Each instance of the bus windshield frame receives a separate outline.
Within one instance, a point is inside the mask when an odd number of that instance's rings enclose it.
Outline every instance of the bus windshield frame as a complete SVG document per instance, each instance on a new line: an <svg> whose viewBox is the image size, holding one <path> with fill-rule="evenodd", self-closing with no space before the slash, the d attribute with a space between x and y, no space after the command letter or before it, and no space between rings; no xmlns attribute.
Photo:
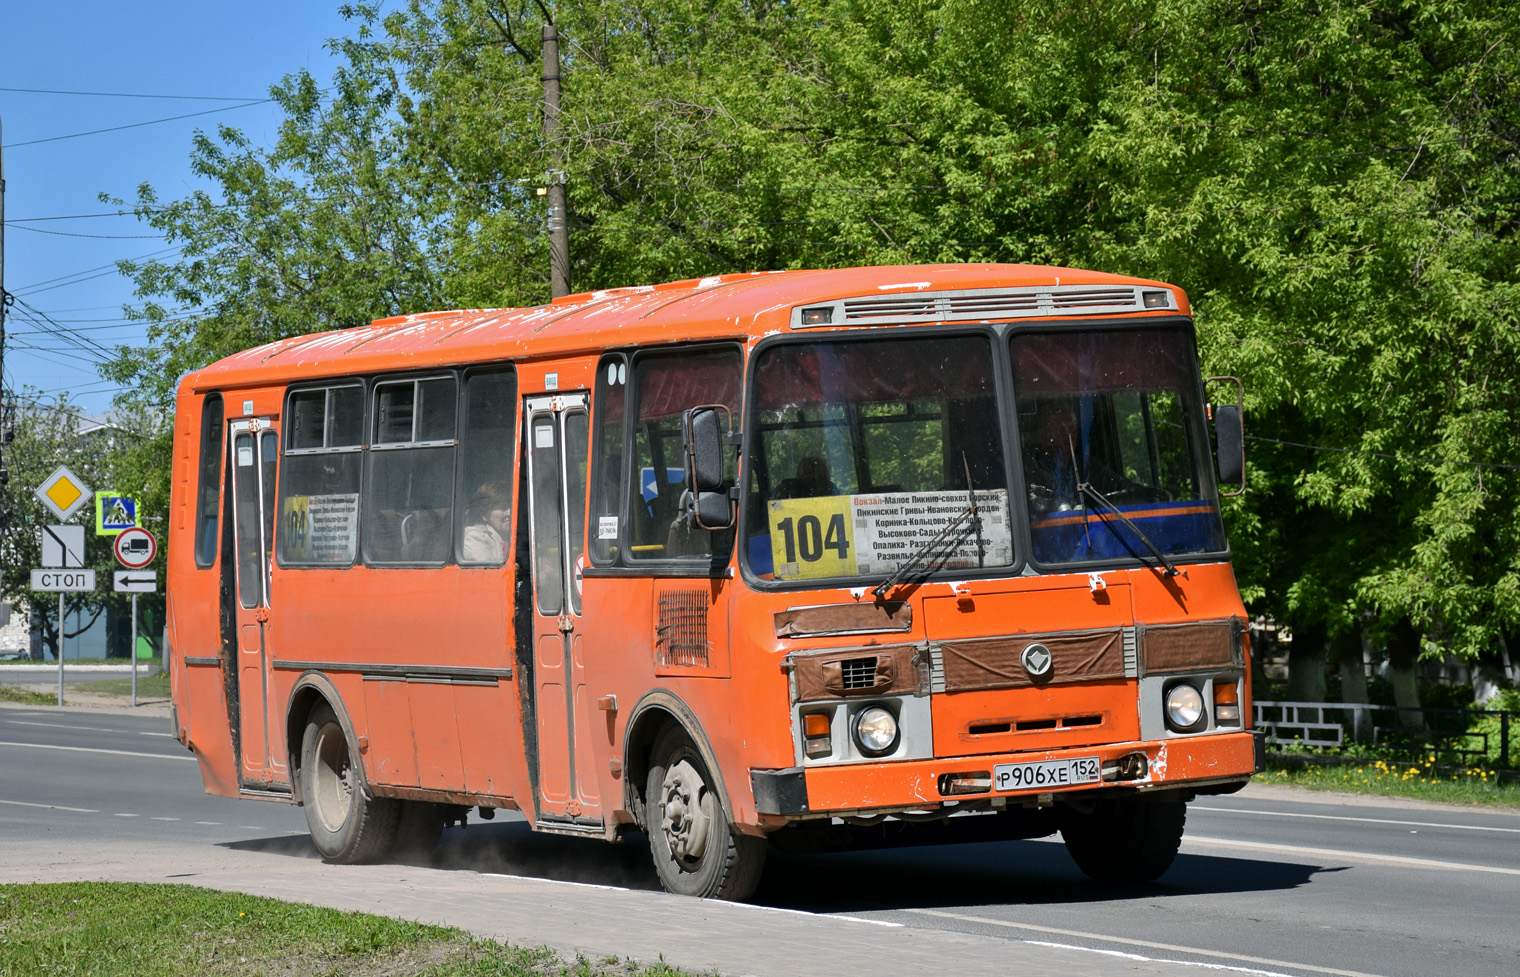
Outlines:
<svg viewBox="0 0 1520 977"><path fill-rule="evenodd" d="M1227 557L1191 323L1185 319L1149 317L1143 320L999 324L984 327L837 331L778 337L756 345L747 372L740 561L747 582L761 590L876 585L916 558L904 581L1014 576L1029 568L1057 572ZM1054 436L1042 436L1069 410L1081 435L1066 439L1073 498L1059 500L1033 469ZM1100 464L1107 452L1129 463L1116 473ZM1159 561L1143 540L1152 538L1165 558ZM1028 346L1047 352L1043 357L1018 356Z"/></svg>

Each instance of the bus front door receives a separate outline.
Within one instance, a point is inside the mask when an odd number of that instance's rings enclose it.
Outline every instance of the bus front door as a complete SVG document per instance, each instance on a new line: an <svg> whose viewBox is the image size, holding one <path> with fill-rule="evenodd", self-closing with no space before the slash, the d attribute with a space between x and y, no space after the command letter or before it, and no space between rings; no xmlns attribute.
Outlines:
<svg viewBox="0 0 1520 977"><path fill-rule="evenodd" d="M586 393L525 397L525 449L529 483L530 557L533 570L534 636L534 697L538 776L537 819L590 830L601 828L601 810L590 735L592 708L588 702L580 619L589 429Z"/></svg>
<svg viewBox="0 0 1520 977"><path fill-rule="evenodd" d="M233 516L235 592L232 597L236 641L237 703L234 737L239 749L239 785L251 789L268 788L287 767L271 750L269 714L270 634L270 567L273 539L278 432L268 418L246 418L230 422L228 444Z"/></svg>

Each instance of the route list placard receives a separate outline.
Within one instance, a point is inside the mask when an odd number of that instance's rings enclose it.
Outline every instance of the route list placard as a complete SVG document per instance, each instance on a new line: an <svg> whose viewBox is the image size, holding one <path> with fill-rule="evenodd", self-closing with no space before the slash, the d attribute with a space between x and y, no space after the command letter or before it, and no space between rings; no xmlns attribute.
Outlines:
<svg viewBox="0 0 1520 977"><path fill-rule="evenodd" d="M969 507L966 491L940 491L822 497L771 501L769 505L770 534L775 578L780 579L891 574L923 549ZM923 563L936 568L967 568L1008 565L1013 560L1006 490L977 491L978 519L968 519L922 555Z"/></svg>

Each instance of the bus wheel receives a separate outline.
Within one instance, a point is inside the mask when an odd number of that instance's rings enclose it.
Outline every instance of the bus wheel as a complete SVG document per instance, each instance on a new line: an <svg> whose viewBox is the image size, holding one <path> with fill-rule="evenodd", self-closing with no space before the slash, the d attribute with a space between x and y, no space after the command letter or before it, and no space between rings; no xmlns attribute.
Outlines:
<svg viewBox="0 0 1520 977"><path fill-rule="evenodd" d="M1061 834L1070 855L1084 874L1100 883L1141 883L1153 881L1170 867L1180 847L1184 829L1186 805L1184 801L1167 796L1139 799L1099 801L1091 813L1068 812L1062 823Z"/></svg>
<svg viewBox="0 0 1520 977"><path fill-rule="evenodd" d="M743 899L754 891L762 873L766 851L766 840L734 832L704 763L688 735L681 728L671 726L656 739L647 781L645 810L651 854L662 885L670 892L704 898Z"/></svg>
<svg viewBox="0 0 1520 977"><path fill-rule="evenodd" d="M393 799L368 797L349 740L330 705L324 702L312 709L303 732L301 751L301 796L311 837L320 853L330 862L355 863L375 861L387 852L396 834L399 804Z"/></svg>

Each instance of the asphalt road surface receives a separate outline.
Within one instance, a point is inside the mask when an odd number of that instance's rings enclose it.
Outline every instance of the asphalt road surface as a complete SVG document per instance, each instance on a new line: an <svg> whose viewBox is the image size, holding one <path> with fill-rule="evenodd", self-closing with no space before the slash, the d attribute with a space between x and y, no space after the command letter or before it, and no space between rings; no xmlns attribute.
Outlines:
<svg viewBox="0 0 1520 977"><path fill-rule="evenodd" d="M1520 816L1514 813L1262 788L1193 802L1182 854L1156 885L1100 887L1082 877L1057 841L1010 842L816 856L772 856L761 888L749 906L701 902L661 894L642 847L533 835L519 819L503 817L448 831L436 860L428 865L326 866L311 849L299 807L205 796L196 764L170 736L163 714L0 706L0 882L92 878L179 881L446 923L515 942L654 960L732 975L940 971L959 974L1251 973L1404 977L1520 974Z"/></svg>

